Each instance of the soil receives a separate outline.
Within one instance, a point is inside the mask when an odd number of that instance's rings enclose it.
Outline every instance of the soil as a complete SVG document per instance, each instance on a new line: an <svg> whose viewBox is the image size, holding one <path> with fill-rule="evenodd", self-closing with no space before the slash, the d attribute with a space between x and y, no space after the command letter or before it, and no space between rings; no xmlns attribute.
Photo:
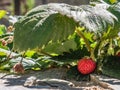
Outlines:
<svg viewBox="0 0 120 90"><path fill-rule="evenodd" d="M53 68L48 70L42 71L31 71L28 73L23 74L25 75L18 75L12 74L0 73L0 90L31 90L119 90L120 88L120 80L105 76L101 75L92 74L90 75L91 81L76 81L73 79L71 79L67 78L66 71L67 73L67 69L63 68Z"/></svg>

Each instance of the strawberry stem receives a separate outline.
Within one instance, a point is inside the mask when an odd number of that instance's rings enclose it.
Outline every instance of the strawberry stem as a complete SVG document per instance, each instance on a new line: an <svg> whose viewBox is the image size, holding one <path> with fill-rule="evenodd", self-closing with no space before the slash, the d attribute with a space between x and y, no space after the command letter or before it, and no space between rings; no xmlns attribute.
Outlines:
<svg viewBox="0 0 120 90"><path fill-rule="evenodd" d="M47 56L52 57L52 55L48 53L43 51L42 49L38 49L38 52L42 54Z"/></svg>
<svg viewBox="0 0 120 90"><path fill-rule="evenodd" d="M22 57L20 61L21 64L22 62L24 57L26 52L25 51L22 55Z"/></svg>
<svg viewBox="0 0 120 90"><path fill-rule="evenodd" d="M90 53L90 58L92 58L92 60L96 61L94 54L94 48L93 50L90 46L90 44L89 42L84 35L79 29L80 28L76 28L76 30L75 30L78 35L82 38L85 40L83 41L87 44L85 44L87 49Z"/></svg>

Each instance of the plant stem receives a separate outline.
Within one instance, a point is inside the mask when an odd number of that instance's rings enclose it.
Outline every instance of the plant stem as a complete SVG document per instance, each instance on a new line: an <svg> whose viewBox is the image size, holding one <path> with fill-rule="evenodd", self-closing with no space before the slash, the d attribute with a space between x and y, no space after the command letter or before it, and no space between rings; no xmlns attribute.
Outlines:
<svg viewBox="0 0 120 90"><path fill-rule="evenodd" d="M89 52L91 52L91 48L89 42L85 37L83 33L78 29L76 29L77 34L84 39L84 41L86 44L86 46Z"/></svg>
<svg viewBox="0 0 120 90"><path fill-rule="evenodd" d="M10 52L7 57L6 60L10 60L8 59L10 58L13 51L13 47L10 51Z"/></svg>
<svg viewBox="0 0 120 90"><path fill-rule="evenodd" d="M53 56L48 53L43 51L44 50L39 49L38 52L40 52L40 53L50 57L51 57Z"/></svg>
<svg viewBox="0 0 120 90"><path fill-rule="evenodd" d="M22 57L20 61L21 64L22 62L24 57L26 52L25 51L22 55Z"/></svg>
<svg viewBox="0 0 120 90"><path fill-rule="evenodd" d="M84 42L87 44L85 44L87 48L87 49L90 53L90 58L91 56L92 60L96 61L94 54L94 50L90 47L90 43L89 42L81 31L77 28L75 29L77 30L75 30L80 37L84 39Z"/></svg>

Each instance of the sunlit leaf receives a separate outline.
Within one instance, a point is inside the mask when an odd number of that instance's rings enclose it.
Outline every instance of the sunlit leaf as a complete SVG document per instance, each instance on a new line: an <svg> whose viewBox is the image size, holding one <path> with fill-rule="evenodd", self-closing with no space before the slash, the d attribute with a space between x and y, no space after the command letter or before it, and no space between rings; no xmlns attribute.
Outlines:
<svg viewBox="0 0 120 90"><path fill-rule="evenodd" d="M117 0L109 0L112 4L117 2Z"/></svg>
<svg viewBox="0 0 120 90"><path fill-rule="evenodd" d="M0 56L6 56L8 55L4 52L0 51Z"/></svg>
<svg viewBox="0 0 120 90"><path fill-rule="evenodd" d="M97 42L95 42L90 45L92 48L96 48L94 47L96 46Z"/></svg>
<svg viewBox="0 0 120 90"><path fill-rule="evenodd" d="M4 17L5 16L7 12L4 10L0 10L0 19Z"/></svg>
<svg viewBox="0 0 120 90"><path fill-rule="evenodd" d="M25 56L30 57L32 57L35 53L35 51L28 50L25 54Z"/></svg>
<svg viewBox="0 0 120 90"><path fill-rule="evenodd" d="M5 25L0 25L0 36L4 35L6 33L6 29Z"/></svg>
<svg viewBox="0 0 120 90"><path fill-rule="evenodd" d="M86 32L84 32L84 36L90 41L93 42L92 37L93 37L94 33Z"/></svg>

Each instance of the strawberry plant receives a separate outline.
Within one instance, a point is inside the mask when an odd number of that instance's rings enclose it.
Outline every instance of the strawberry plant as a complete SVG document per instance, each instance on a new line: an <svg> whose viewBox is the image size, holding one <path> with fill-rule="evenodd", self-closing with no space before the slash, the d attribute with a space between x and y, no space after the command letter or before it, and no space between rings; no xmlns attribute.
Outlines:
<svg viewBox="0 0 120 90"><path fill-rule="evenodd" d="M104 57L108 55L113 55L114 53L114 39L115 41L118 36L118 32L120 31L120 2L117 2L107 3L101 0L100 2L93 2L89 5L74 6L66 4L50 3L52 4L42 5L37 7L31 10L16 23L14 25L15 30L14 33L14 39L13 46L14 50L21 52L29 50L33 50L44 55L46 55L52 57L61 55L65 53L66 52L70 53L75 51L79 48L84 54L84 47L86 47L89 53L87 54L92 61L97 63L98 71L101 70L102 62ZM74 37L77 37L77 35L80 36L79 39ZM89 72L90 74L93 70L93 69ZM85 57L83 56L78 59ZM93 65L94 69L95 65ZM88 74L87 72L84 74Z"/></svg>

